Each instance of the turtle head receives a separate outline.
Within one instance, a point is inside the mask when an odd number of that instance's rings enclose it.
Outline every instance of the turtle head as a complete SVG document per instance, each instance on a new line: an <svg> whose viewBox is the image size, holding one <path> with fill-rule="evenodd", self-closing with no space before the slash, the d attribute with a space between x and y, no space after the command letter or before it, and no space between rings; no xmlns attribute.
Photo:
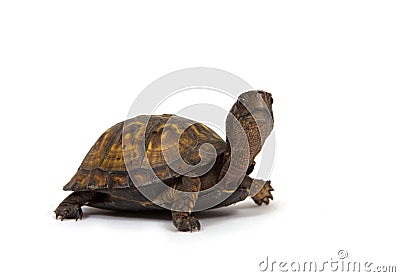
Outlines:
<svg viewBox="0 0 400 277"><path fill-rule="evenodd" d="M247 139L249 148L250 148L250 159L254 159L255 157L261 149L267 137L269 136L273 129L274 121L272 109L273 99L270 93L260 90L253 90L241 94L232 107L226 121L226 131L230 145L234 141L236 146L240 149L244 139ZM247 137L245 138L239 135L237 128L242 128ZM241 124L235 124L235 121Z"/></svg>
<svg viewBox="0 0 400 277"><path fill-rule="evenodd" d="M249 118L252 118L256 120L273 120L272 107L273 99L271 94L267 92L260 90L255 91L249 91L241 94L235 104L231 107L230 113L238 120Z"/></svg>

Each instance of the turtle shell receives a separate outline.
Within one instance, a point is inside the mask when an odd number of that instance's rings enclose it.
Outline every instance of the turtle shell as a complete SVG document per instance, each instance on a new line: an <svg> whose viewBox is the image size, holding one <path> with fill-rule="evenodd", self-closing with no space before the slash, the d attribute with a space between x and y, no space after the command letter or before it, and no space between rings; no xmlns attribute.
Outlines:
<svg viewBox="0 0 400 277"><path fill-rule="evenodd" d="M87 190L125 188L135 186L143 186L165 180L178 177L192 169L194 165L199 166L208 165L215 161L215 154L220 155L226 150L226 143L219 135L205 125L192 120L174 115L166 114L162 115L141 115L116 124L103 133L90 150L84 159L77 172L63 189L76 191Z"/></svg>

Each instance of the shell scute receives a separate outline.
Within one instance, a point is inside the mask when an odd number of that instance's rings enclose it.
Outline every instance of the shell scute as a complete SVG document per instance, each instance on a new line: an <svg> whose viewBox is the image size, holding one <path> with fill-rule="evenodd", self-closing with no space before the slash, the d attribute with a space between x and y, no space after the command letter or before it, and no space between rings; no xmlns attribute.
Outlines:
<svg viewBox="0 0 400 277"><path fill-rule="evenodd" d="M114 125L102 134L87 154L77 172L68 184L64 186L64 190L91 190L113 188L125 188L131 186L142 186L168 179L178 177L192 166L201 163L206 164L214 161L209 148L213 146L218 156L225 151L226 143L214 131L202 124L189 119L172 115L142 115Z"/></svg>

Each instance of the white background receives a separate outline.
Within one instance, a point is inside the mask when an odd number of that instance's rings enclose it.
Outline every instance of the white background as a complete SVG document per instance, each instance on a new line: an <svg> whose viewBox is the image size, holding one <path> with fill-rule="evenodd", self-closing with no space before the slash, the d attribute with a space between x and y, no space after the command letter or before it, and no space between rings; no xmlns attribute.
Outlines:
<svg viewBox="0 0 400 277"><path fill-rule="evenodd" d="M204 276L208 273L241 276L266 276L269 272L259 272L258 265L266 256L277 261L323 261L337 258L337 251L343 249L349 252L348 260L373 262L377 265L399 265L399 161L400 26L400 5L398 1L236 1L170 1L161 1L87 1L2 1L0 5L1 179L1 276L8 276L148 276L163 275ZM273 94L276 123L277 154L271 179L275 190L275 199L270 206L256 207L250 199L238 205L198 215L204 228L198 233L181 233L174 230L168 214L127 216L94 209L84 209L85 215L82 221L56 221L52 211L67 194L61 188L75 172L85 154L104 130L125 118L132 102L141 90L160 76L179 69L198 66L220 68L240 76L256 88L267 90ZM176 100L170 111L182 108L182 103Z"/></svg>

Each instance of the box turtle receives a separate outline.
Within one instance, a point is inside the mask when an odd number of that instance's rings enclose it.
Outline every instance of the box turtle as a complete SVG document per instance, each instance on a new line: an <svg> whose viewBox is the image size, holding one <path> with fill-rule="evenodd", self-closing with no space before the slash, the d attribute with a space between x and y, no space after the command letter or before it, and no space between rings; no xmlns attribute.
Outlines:
<svg viewBox="0 0 400 277"><path fill-rule="evenodd" d="M274 123L272 108L273 99L270 93L260 90L255 90L242 93L232 107L226 121L226 131L227 137L226 142L206 125L186 118L168 114L160 115L141 115L116 124L103 133L87 154L76 173L62 189L74 191L63 200L55 210L56 218L65 219L81 219L83 214L81 207L85 205L98 208L113 210L138 211L167 209L171 211L173 224L180 231L200 231L200 223L192 213L200 210L226 206L239 202L251 195L257 205L268 204L272 198L270 181L254 179L248 175L254 170L254 159L260 151L266 139L272 131ZM217 203L208 206L208 202ZM240 135L240 128L244 134Z"/></svg>

